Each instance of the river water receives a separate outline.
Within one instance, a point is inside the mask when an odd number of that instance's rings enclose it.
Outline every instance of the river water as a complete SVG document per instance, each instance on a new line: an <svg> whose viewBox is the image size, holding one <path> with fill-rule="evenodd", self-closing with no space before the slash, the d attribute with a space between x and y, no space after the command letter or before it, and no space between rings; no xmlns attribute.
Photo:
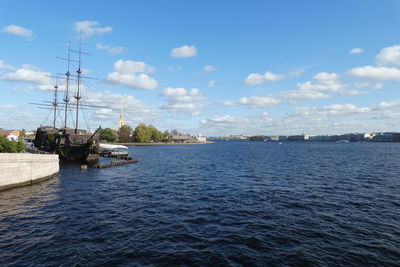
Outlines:
<svg viewBox="0 0 400 267"><path fill-rule="evenodd" d="M204 145L130 147L130 154L140 159L139 163L104 169L91 169L81 172L78 166L69 165L63 166L59 177L36 185L0 192L0 266L23 266L54 265L226 265L318 265L395 265L400 263L400 143L304 143L218 142Z"/></svg>

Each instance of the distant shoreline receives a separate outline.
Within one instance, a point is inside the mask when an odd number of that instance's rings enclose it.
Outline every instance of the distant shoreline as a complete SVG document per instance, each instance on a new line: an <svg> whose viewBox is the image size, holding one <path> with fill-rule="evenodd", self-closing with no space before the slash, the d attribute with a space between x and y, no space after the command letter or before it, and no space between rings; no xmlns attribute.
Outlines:
<svg viewBox="0 0 400 267"><path fill-rule="evenodd" d="M128 146L158 146L175 145L201 145L213 143L215 142L207 141L207 142L199 143L167 143L163 142L145 143L136 143L132 142L128 143L104 143L107 144L123 145Z"/></svg>

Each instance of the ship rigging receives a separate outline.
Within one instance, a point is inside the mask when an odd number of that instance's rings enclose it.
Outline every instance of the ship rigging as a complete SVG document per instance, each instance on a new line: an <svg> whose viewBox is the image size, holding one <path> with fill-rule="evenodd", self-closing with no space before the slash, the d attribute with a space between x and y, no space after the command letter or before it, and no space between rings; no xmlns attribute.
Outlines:
<svg viewBox="0 0 400 267"><path fill-rule="evenodd" d="M56 57L67 62L67 72L60 75L65 75L65 78L61 76L51 76L56 79L56 83L54 87L54 101L42 101L45 103L30 103L44 109L49 109L53 110L53 126L42 126L38 128L35 136L34 143L36 149L50 153L55 153L59 155L61 161L75 161L88 163L95 162L99 159L99 138L97 134L101 127L100 127L93 133L86 130L79 129L79 115L81 110L83 115L84 110L94 110L98 108L105 108L107 107L87 104L82 102L82 80L91 79L98 80L94 78L83 76L81 66L81 55L91 55L82 51L80 41L79 50L73 50L68 44L68 58ZM65 94L62 102L58 101L59 86L58 82L60 79L65 81ZM64 119L62 128L56 128L57 112L64 111ZM68 128L68 112L75 110L75 115L74 128ZM71 80L76 82L76 91L74 95L75 102L71 104L70 91ZM70 74L70 68L71 62L77 63L76 75ZM71 52L78 54L78 60L71 59Z"/></svg>

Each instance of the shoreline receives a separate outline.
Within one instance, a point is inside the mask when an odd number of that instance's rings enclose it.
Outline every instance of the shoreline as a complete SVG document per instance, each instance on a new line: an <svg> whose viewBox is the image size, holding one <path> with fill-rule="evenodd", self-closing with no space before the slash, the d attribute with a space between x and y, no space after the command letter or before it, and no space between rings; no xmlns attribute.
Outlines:
<svg viewBox="0 0 400 267"><path fill-rule="evenodd" d="M177 145L201 145L213 143L215 142L207 141L207 142L199 143L166 143L162 142L148 143L136 143L132 142L126 143L103 143L106 144L124 145L126 146L160 146Z"/></svg>

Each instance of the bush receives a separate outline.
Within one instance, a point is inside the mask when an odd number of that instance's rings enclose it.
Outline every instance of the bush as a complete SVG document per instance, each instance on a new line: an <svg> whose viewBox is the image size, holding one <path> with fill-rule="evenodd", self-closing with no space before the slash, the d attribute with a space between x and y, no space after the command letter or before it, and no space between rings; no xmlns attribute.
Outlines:
<svg viewBox="0 0 400 267"><path fill-rule="evenodd" d="M6 137L2 136L0 136L0 153L14 153L21 152L25 150L25 147L23 142L21 138L17 141L9 141Z"/></svg>

